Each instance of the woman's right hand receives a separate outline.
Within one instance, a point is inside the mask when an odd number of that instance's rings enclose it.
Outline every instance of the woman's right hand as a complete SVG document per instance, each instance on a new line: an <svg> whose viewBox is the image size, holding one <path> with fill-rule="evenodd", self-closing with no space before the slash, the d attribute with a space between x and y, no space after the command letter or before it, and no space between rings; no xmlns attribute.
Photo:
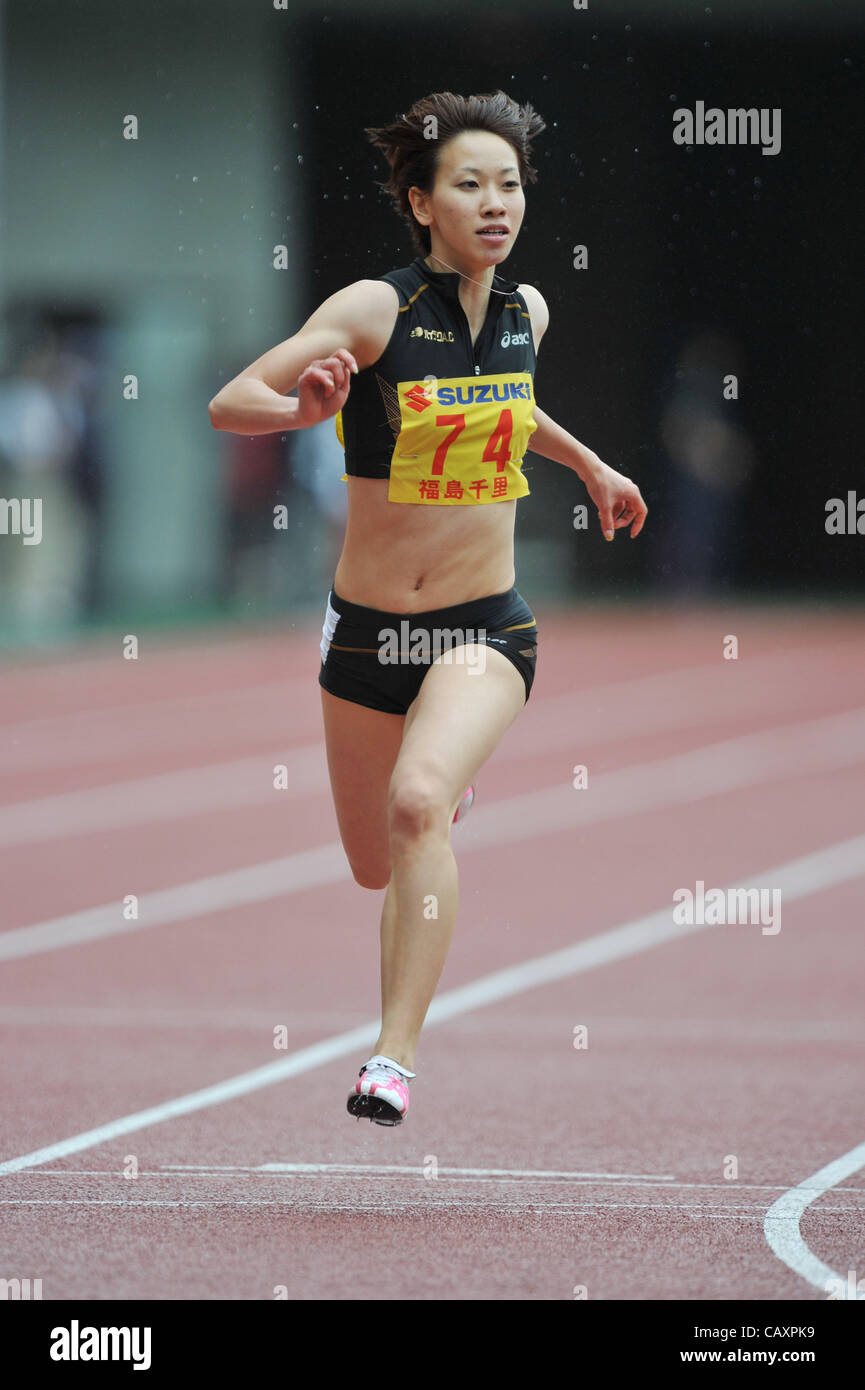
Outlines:
<svg viewBox="0 0 865 1390"><path fill-rule="evenodd" d="M312 361L297 380L298 408L295 427L305 428L331 418L342 408L348 395L351 375L358 372L356 360L348 349L339 349L329 357Z"/></svg>

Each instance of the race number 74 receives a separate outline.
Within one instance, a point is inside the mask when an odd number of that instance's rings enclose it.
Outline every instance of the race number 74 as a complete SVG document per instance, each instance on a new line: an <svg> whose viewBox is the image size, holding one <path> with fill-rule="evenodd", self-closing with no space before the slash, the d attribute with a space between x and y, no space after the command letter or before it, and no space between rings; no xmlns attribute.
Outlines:
<svg viewBox="0 0 865 1390"><path fill-rule="evenodd" d="M497 472L503 472L506 464L511 458L510 445L513 430L512 413L510 409L506 408L501 411L497 422L485 446L482 456L483 462L495 462ZM435 475L443 475L445 458L448 450L465 427L465 414L437 415L436 426L454 426L435 450L431 472Z"/></svg>

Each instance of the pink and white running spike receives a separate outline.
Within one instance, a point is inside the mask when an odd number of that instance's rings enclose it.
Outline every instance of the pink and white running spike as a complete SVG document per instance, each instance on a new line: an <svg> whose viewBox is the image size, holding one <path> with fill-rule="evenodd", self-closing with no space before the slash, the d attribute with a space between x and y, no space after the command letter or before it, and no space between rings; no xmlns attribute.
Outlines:
<svg viewBox="0 0 865 1390"><path fill-rule="evenodd" d="M470 785L465 792L458 805L453 817L452 823L455 824L459 821L464 819L472 805L475 797L475 785Z"/></svg>
<svg viewBox="0 0 865 1390"><path fill-rule="evenodd" d="M347 1111L359 1119L365 1117L378 1124L392 1126L401 1123L407 1114L409 1106L409 1092L408 1081L416 1075L391 1059L377 1054L362 1067L354 1088L347 1101Z"/></svg>

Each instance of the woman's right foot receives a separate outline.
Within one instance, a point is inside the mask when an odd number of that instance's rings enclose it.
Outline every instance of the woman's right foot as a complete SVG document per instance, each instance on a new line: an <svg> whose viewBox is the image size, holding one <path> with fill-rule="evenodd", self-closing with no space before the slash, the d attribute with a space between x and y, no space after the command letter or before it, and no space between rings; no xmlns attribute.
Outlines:
<svg viewBox="0 0 865 1390"><path fill-rule="evenodd" d="M367 1062L361 1069L353 1091L349 1095L347 1101L347 1111L358 1119L367 1118L380 1125L392 1126L402 1123L409 1109L409 1093L408 1080L417 1075L402 1067L392 1059L377 1055Z"/></svg>

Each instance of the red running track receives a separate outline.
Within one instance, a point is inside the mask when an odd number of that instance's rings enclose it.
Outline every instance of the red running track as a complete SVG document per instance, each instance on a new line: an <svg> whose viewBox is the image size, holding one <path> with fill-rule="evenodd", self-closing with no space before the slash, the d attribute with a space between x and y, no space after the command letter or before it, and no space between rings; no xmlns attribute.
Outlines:
<svg viewBox="0 0 865 1390"><path fill-rule="evenodd" d="M786 609L590 610L578 616L538 605L541 656L532 698L482 773L478 802L454 835L462 900L453 949L420 1046L409 1120L395 1131L349 1119L344 1099L377 1031L380 899L349 879L329 799L317 692L318 626L221 637L145 638L137 662L103 648L18 663L3 672L0 844L4 888L0 1017L3 1057L0 1277L42 1278L44 1299L271 1299L282 1288L291 1299L826 1299L826 1278L865 1268L861 894L865 863L865 647L860 614ZM673 926L673 893L710 887L779 890L780 918ZM723 658L727 635L738 637L738 659ZM273 788L275 765L288 768L286 789ZM123 916L128 895L138 896L138 919ZM587 767L587 787L573 787L575 766Z"/></svg>

